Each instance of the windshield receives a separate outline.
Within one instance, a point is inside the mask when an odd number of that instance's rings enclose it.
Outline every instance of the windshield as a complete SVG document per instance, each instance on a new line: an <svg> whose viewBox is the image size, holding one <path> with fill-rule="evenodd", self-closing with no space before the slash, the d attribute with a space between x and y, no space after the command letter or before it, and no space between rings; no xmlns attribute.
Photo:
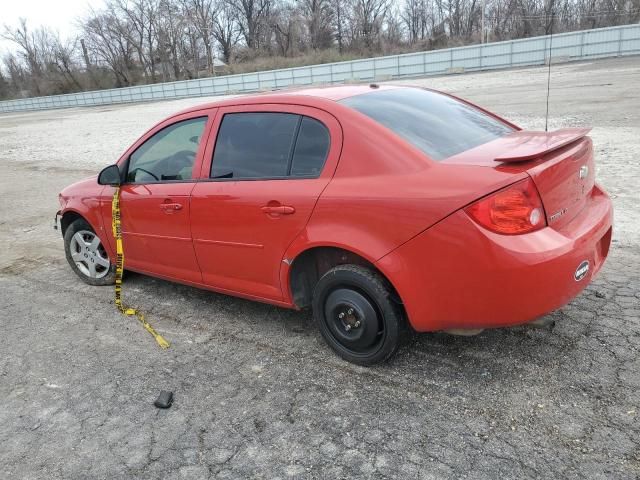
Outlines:
<svg viewBox="0 0 640 480"><path fill-rule="evenodd" d="M388 128L424 152L432 159L438 161L503 136L514 131L512 127L472 106L443 94L415 88L397 88L399 89L381 90L342 99L341 103L362 113Z"/></svg>

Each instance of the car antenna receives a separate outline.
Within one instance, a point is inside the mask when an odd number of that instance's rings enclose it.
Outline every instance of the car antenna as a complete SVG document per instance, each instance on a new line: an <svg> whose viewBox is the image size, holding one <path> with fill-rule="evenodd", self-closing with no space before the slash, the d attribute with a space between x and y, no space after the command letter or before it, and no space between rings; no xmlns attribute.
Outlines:
<svg viewBox="0 0 640 480"><path fill-rule="evenodd" d="M552 60L552 47L553 37L554 15L554 9L552 5L551 11L551 15L550 36L549 43L548 66L547 89L546 102L545 125L545 132L549 131L548 130L548 121L549 107L550 85L551 70Z"/></svg>

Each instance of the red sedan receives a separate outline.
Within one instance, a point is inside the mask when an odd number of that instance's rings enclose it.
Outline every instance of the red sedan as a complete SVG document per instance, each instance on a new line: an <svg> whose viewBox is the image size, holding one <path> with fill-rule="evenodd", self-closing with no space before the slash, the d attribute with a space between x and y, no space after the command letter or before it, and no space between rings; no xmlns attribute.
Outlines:
<svg viewBox="0 0 640 480"><path fill-rule="evenodd" d="M374 364L392 356L405 333L509 326L526 323L566 304L584 288L603 265L611 243L612 207L609 197L594 181L593 147L587 129L565 129L552 132L529 132L491 113L454 96L420 88L371 85L334 87L248 96L198 106L170 117L153 127L101 174L67 187L60 195L62 229L67 259L72 269L88 284L103 285L114 283L114 241L111 231L111 201L115 186L120 186L123 245L129 270L227 294L298 309L312 307L315 320L327 343L343 358L361 364Z"/></svg>

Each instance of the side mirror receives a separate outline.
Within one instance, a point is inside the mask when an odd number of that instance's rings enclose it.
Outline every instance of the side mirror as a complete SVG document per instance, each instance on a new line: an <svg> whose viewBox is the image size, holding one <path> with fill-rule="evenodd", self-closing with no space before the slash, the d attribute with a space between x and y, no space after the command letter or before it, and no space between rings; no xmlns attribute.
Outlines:
<svg viewBox="0 0 640 480"><path fill-rule="evenodd" d="M98 184L103 185L119 186L121 183L121 175L118 166L114 164L109 166L105 168L99 173L98 180Z"/></svg>

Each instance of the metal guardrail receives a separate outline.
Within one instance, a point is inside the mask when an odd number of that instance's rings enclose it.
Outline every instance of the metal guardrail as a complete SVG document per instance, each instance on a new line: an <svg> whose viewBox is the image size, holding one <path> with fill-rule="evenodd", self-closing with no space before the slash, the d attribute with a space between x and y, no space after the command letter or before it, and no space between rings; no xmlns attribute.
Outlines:
<svg viewBox="0 0 640 480"><path fill-rule="evenodd" d="M347 82L384 80L446 74L451 72L474 71L544 64L548 59L551 45L550 57L570 61L640 54L640 24L572 32L553 35L553 42L549 36L544 36L478 45L309 66L164 83L61 95L28 98L0 102L0 112L10 112L149 101L250 92L316 84L338 84Z"/></svg>

